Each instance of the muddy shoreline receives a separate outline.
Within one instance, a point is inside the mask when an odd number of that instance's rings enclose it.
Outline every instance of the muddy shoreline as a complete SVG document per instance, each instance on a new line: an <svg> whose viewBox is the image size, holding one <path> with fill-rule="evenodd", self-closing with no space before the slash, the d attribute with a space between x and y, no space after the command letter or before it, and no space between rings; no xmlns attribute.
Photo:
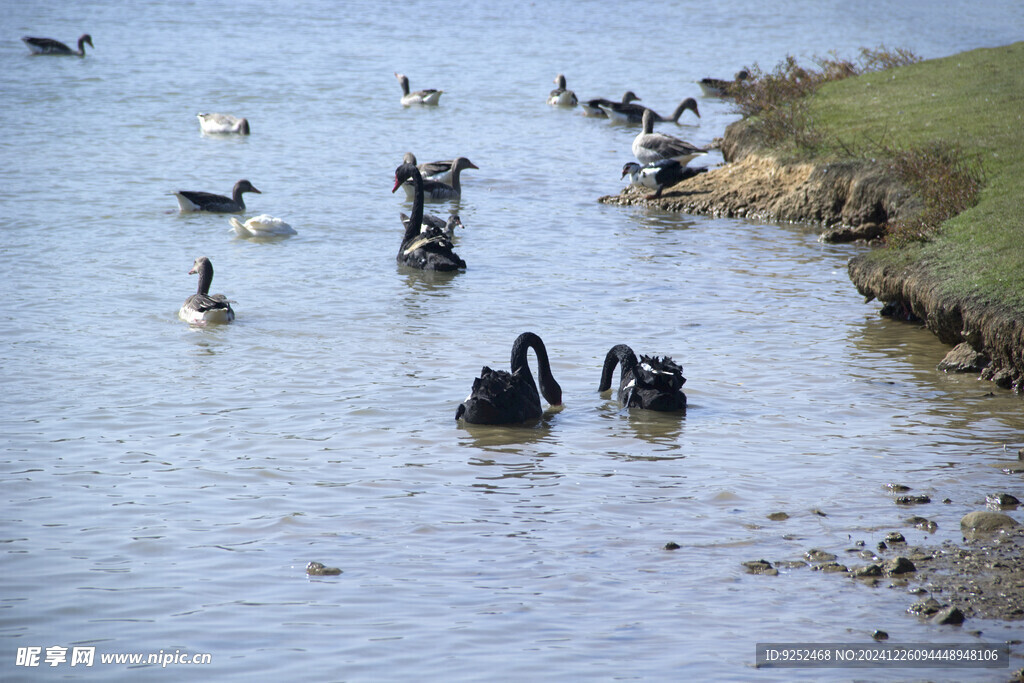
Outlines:
<svg viewBox="0 0 1024 683"><path fill-rule="evenodd" d="M920 210L920 202L894 178L884 163L858 160L826 163L783 162L763 151L755 134L744 120L729 125L719 145L727 164L665 189L659 199L630 186L617 195L600 197L602 203L626 206L647 206L667 211L778 222L814 223L822 228L821 239L828 242L876 241L884 234L886 222ZM848 273L856 288L869 301L876 299L884 304L882 314L924 325L952 348L945 359L935 358L939 370L950 372L970 372L1016 392L1024 392L1024 322L996 303L943 294L940 280L924 262L899 268L884 266L862 256L851 259Z"/></svg>

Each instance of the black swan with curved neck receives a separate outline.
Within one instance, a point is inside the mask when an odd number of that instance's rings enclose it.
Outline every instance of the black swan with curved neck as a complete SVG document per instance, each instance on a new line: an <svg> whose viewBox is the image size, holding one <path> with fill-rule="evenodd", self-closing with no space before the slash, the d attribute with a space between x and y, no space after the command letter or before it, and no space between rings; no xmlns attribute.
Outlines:
<svg viewBox="0 0 1024 683"><path fill-rule="evenodd" d="M94 48L90 34L82 34L78 40L78 47L77 51L70 48L65 44L59 41L53 39L25 36L20 39L28 46L32 54L85 57L85 52L84 45L87 44Z"/></svg>
<svg viewBox="0 0 1024 683"><path fill-rule="evenodd" d="M681 389L686 380L682 375L682 368L669 357L641 356L639 363L631 347L620 343L609 350L604 362L599 389L600 393L606 391L611 387L611 377L617 363L621 366L619 390L619 401L626 407L635 407L659 411L675 411L684 410L686 406L686 397Z"/></svg>
<svg viewBox="0 0 1024 683"><path fill-rule="evenodd" d="M527 362L527 349L533 348L537 356L540 385L540 392L548 403L556 406L561 404L561 388L552 375L546 349L540 337L529 331L518 336L511 350L511 373L483 367L479 378L474 380L471 393L457 409L456 420L461 419L473 424L513 424L539 419L543 413L537 388Z"/></svg>
<svg viewBox="0 0 1024 683"><path fill-rule="evenodd" d="M405 230L397 258L397 262L416 268L425 270L450 271L466 268L466 264L454 251L453 244L444 230L434 227L423 228L423 212L424 196L422 175L414 164L404 163L395 170L395 182L392 192L396 191L405 181L411 178L415 188L414 202L411 215L404 223Z"/></svg>

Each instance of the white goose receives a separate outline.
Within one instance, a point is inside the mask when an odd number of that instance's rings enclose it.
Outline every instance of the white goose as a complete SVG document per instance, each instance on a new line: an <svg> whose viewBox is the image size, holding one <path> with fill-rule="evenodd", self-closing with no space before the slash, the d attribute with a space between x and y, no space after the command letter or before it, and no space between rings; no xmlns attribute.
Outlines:
<svg viewBox="0 0 1024 683"><path fill-rule="evenodd" d="M653 164L668 159L674 159L684 166L695 157L707 154L707 150L695 146L678 138L660 133L653 133L653 112L646 110L643 115L642 121L643 127L632 143L632 152L639 162L643 165Z"/></svg>
<svg viewBox="0 0 1024 683"><path fill-rule="evenodd" d="M406 75L397 73L394 74L399 81L403 94L400 101L403 106L420 105L426 105L435 106L439 103L439 99L444 91L435 89L427 89L410 92L409 81Z"/></svg>
<svg viewBox="0 0 1024 683"><path fill-rule="evenodd" d="M551 106L574 107L579 103L576 94L572 91L566 89L566 80L564 74L558 74L554 80L557 87L550 92L547 102Z"/></svg>
<svg viewBox="0 0 1024 683"><path fill-rule="evenodd" d="M267 238L294 235L298 233L293 227L283 220L266 214L263 214L250 218L243 223L233 216L228 218L232 226L232 231L236 236L244 238Z"/></svg>
<svg viewBox="0 0 1024 683"><path fill-rule="evenodd" d="M27 36L21 38L33 54L38 55L71 56L85 57L84 45L87 44L94 48L90 34L83 34L78 40L78 51L73 50L63 43L54 39L33 37Z"/></svg>
<svg viewBox="0 0 1024 683"><path fill-rule="evenodd" d="M213 276L213 266L207 257L197 257L189 274L198 274L199 278L197 293L187 298L178 312L178 317L191 324L227 323L235 319L235 315L228 299L222 294L208 295Z"/></svg>
<svg viewBox="0 0 1024 683"><path fill-rule="evenodd" d="M250 127L247 119L233 116L229 114L215 113L200 113L196 115L199 121L202 133L209 135L224 134L233 134L250 135Z"/></svg>

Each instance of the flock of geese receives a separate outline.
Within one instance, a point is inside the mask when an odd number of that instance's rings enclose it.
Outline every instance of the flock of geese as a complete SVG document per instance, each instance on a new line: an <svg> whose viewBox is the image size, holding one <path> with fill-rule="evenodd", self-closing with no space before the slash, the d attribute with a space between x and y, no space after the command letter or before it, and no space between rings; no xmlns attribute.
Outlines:
<svg viewBox="0 0 1024 683"><path fill-rule="evenodd" d="M421 270L454 271L466 268L466 262L454 252L454 229L463 225L457 214L445 219L423 212L426 199L442 201L461 197L460 172L479 168L463 155L451 160L418 164L413 153L407 153L395 171L394 193L402 186L413 203L411 215L400 214L404 230L396 261L401 264ZM483 367L468 396L457 408L456 419L475 424L513 424L534 422L542 417L541 395L552 407L562 405L562 389L553 377L546 348L540 336L527 331L516 338L512 346L509 371ZM625 164L623 174L634 185L656 190L656 197L662 189L706 170L687 168L688 162L708 152L678 138L653 131L654 122L678 121L686 110L700 116L695 99L686 97L667 118L635 102L641 98L628 90L618 102L598 98L583 102L584 115L641 124L642 130L633 141L632 152L638 161ZM615 367L620 367L618 397L623 406L660 411L685 411L682 367L668 357L636 355L628 345L617 344L606 353L598 391L610 391ZM199 276L197 291L182 304L177 316L193 325L231 322L236 316L226 295L209 293L215 271L209 259L204 256L196 258L189 273ZM244 193L261 193L248 179L236 182L230 196L183 190L174 192L180 212L245 213ZM236 235L247 237L263 237L296 234L293 228L282 220L265 214L241 221L232 216L229 220ZM197 117L204 135L250 135L248 119L220 113L199 113ZM84 45L94 46L90 34L80 36L77 51L54 39L29 37L21 38L34 54L85 57ZM443 91L435 89L411 91L407 76L395 72L402 91L401 105L437 106ZM580 104L575 93L567 89L565 77L560 73L546 102L555 107L574 107ZM706 94L722 95L748 77L741 71L732 82L707 79L700 83ZM536 354L539 374L539 391L526 357L529 348Z"/></svg>

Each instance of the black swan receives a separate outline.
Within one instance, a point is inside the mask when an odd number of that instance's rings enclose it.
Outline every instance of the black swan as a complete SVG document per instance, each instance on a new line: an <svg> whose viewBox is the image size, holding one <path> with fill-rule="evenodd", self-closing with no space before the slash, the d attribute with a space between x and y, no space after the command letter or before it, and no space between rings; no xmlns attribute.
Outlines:
<svg viewBox="0 0 1024 683"><path fill-rule="evenodd" d="M177 191L173 193L179 202L180 213L186 213L203 211L217 213L242 213L246 209L242 194L246 192L261 194L249 181L244 179L239 181L234 185L231 197L206 192L190 191Z"/></svg>
<svg viewBox="0 0 1024 683"><path fill-rule="evenodd" d="M405 229L401 245L397 257L399 263L423 270L452 271L465 268L466 264L454 251L452 243L443 230L433 227L422 231L424 197L422 176L414 164L403 164L395 170L395 182L392 192L396 191L408 178L413 180L415 191L414 202L411 215L408 220L404 221Z"/></svg>
<svg viewBox="0 0 1024 683"><path fill-rule="evenodd" d="M541 417L542 411L539 394L527 361L527 350L532 346L537 356L540 385L540 392L548 403L554 406L561 405L561 388L552 376L546 349L540 337L529 331L518 336L511 350L511 373L483 367L479 378L474 380L471 393L457 409L456 420L461 419L473 424L510 424L536 420Z"/></svg>
<svg viewBox="0 0 1024 683"><path fill-rule="evenodd" d="M73 50L63 43L54 39L25 36L20 39L30 48L32 54L66 56L74 56L85 57L84 45L87 44L94 48L90 34L82 34L78 40L78 51Z"/></svg>
<svg viewBox="0 0 1024 683"><path fill-rule="evenodd" d="M606 391L611 387L611 378L616 364L620 364L621 370L619 389L619 401L626 407L635 407L659 411L675 411L684 410L686 406L686 397L681 389L686 380L682 375L682 368L667 356L662 358L641 355L639 363L631 347L620 343L609 350L604 362L599 389L600 393Z"/></svg>

